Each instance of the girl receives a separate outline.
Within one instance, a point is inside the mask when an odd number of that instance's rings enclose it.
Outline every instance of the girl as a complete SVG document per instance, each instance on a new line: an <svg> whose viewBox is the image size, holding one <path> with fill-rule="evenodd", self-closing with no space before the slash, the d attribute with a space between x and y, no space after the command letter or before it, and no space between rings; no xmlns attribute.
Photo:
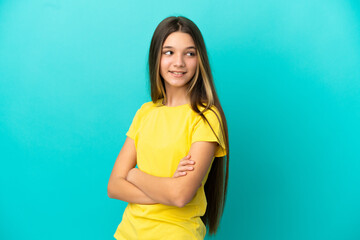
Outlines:
<svg viewBox="0 0 360 240"><path fill-rule="evenodd" d="M173 240L204 239L208 225L210 234L216 233L224 208L227 190L229 155L228 131L225 116L215 90L204 40L198 27L190 20L184 17L168 17L158 25L152 37L149 55L149 65L151 96L152 101L144 103L137 111L127 133L127 137L114 165L108 184L108 197L128 202L121 221L114 235L115 239L142 239L160 239Z"/></svg>

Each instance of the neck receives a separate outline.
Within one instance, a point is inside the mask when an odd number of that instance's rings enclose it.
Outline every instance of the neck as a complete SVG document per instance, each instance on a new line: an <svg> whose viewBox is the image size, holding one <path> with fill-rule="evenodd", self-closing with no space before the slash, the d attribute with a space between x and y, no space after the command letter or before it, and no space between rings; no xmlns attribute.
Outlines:
<svg viewBox="0 0 360 240"><path fill-rule="evenodd" d="M177 89L172 88L172 89L167 88L166 90L166 94L167 102L163 102L164 105L172 107L181 105L186 104L190 102L190 97L191 96L187 95L186 90L185 88Z"/></svg>

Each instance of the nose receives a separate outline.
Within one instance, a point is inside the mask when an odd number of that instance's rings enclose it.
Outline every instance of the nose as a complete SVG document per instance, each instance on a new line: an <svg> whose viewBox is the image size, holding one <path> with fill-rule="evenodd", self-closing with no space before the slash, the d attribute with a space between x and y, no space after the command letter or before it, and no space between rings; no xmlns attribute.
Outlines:
<svg viewBox="0 0 360 240"><path fill-rule="evenodd" d="M175 57L174 62L174 66L179 67L184 67L185 65L185 60L184 62L183 55L181 54L177 54Z"/></svg>

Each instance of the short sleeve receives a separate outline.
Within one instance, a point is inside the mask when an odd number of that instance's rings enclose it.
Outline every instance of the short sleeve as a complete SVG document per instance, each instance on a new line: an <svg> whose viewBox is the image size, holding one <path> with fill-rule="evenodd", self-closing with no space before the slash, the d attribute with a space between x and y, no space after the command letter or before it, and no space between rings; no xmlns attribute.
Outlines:
<svg viewBox="0 0 360 240"><path fill-rule="evenodd" d="M220 120L221 122L221 116L218 111L215 107L210 108L215 111L219 118L219 119L217 117L214 112L209 109L204 114L207 119L211 125L212 129L210 127L208 123L200 116L198 116L199 120L197 120L192 133L191 144L195 142L202 141L216 142L219 144L215 152L215 157L221 157L226 155L226 149L223 134L221 129L221 125L219 121ZM217 136L217 138L214 133L215 132ZM212 131L213 128L214 132Z"/></svg>
<svg viewBox="0 0 360 240"><path fill-rule="evenodd" d="M135 136L138 130L140 122L141 109L142 108L138 109L135 115L129 128L127 133L126 134L127 136L135 140Z"/></svg>

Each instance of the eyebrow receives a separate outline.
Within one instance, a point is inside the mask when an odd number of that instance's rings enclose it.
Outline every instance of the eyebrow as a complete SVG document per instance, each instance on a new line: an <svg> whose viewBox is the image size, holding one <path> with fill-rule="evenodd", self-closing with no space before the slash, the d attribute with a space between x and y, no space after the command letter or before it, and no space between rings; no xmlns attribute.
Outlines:
<svg viewBox="0 0 360 240"><path fill-rule="evenodd" d="M188 46L190 47L184 48L187 49L197 49L193 46ZM165 46L162 48L174 48L171 46Z"/></svg>

